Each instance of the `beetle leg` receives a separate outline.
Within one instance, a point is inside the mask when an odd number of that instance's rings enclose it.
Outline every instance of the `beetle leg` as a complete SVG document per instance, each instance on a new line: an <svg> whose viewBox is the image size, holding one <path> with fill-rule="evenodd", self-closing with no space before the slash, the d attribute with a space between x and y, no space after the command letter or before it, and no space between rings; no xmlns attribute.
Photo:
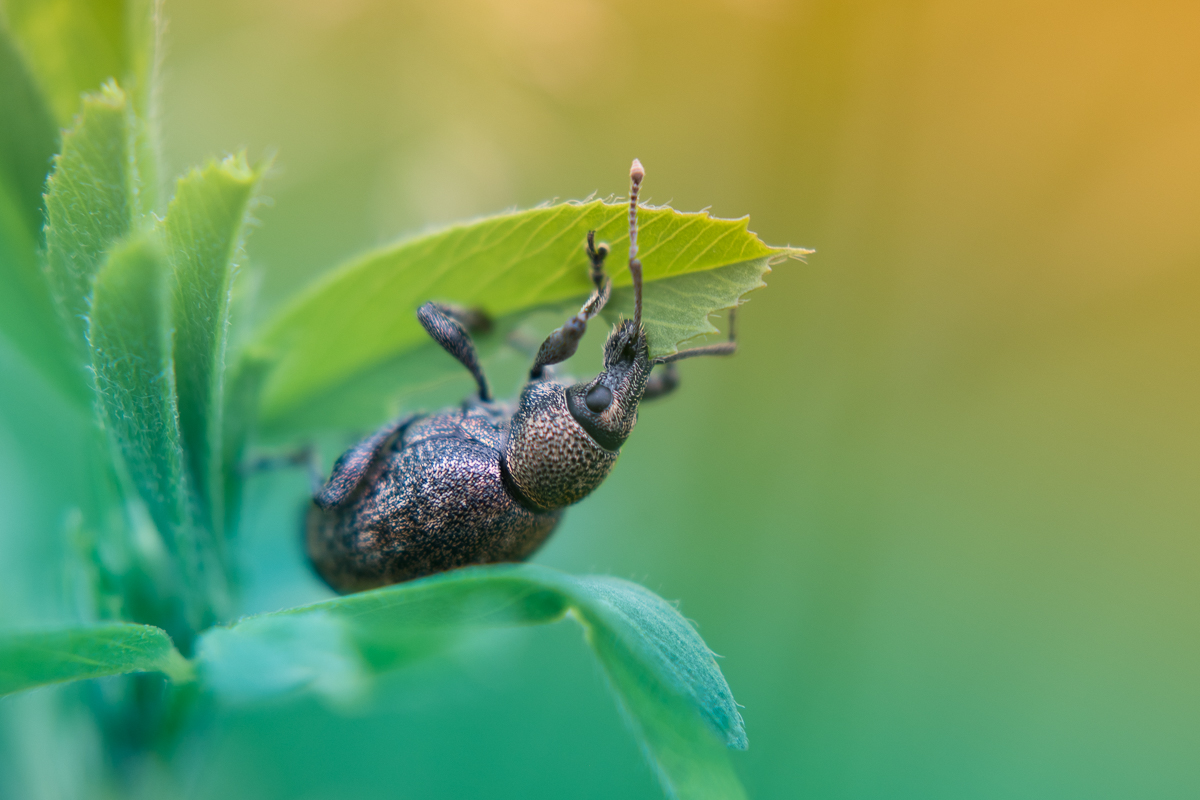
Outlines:
<svg viewBox="0 0 1200 800"><path fill-rule="evenodd" d="M642 401L657 399L673 392L679 386L679 376L674 364L668 364L661 370L655 370L646 381Z"/></svg>
<svg viewBox="0 0 1200 800"><path fill-rule="evenodd" d="M602 243L597 247L595 243L595 230L590 230L587 235L587 250L590 262L590 268L589 275L597 291L603 292L607 281L603 268L604 261L609 251L608 245Z"/></svg>
<svg viewBox="0 0 1200 800"><path fill-rule="evenodd" d="M728 317L729 332L727 342L719 344L709 345L683 350L670 355L654 359L654 364L669 364L684 359L701 356L721 356L734 354L737 349L735 334L735 318L736 308L731 308Z"/></svg>
<svg viewBox="0 0 1200 800"><path fill-rule="evenodd" d="M459 315L476 314L486 320L486 316L475 312L469 312L428 301L418 309L417 314L420 323L433 339L470 371L478 386L480 399L486 402L492 400L485 376L479 363L478 356L473 342Z"/></svg>
<svg viewBox="0 0 1200 800"><path fill-rule="evenodd" d="M352 496L382 452L398 438L419 415L408 415L386 426L345 452L334 464L329 480L323 483L318 480L317 489L314 493L314 502L321 508L327 509L340 505Z"/></svg>
<svg viewBox="0 0 1200 800"><path fill-rule="evenodd" d="M545 366L559 363L571 357L575 352L581 339L586 332L587 322L601 312L611 295L611 281L603 272L603 263L609 248L603 244L595 246L595 230L587 233L587 250L590 262L589 276L596 287L578 313L549 335L539 348L530 372L530 379L542 378Z"/></svg>
<svg viewBox="0 0 1200 800"><path fill-rule="evenodd" d="M680 381L674 363L680 360L701 356L721 356L734 354L737 348L735 334L735 308L729 311L729 325L728 342L698 347L678 352L674 354L654 359L654 365L664 365L664 369L653 372L647 381L642 400L656 399L668 394L677 388Z"/></svg>

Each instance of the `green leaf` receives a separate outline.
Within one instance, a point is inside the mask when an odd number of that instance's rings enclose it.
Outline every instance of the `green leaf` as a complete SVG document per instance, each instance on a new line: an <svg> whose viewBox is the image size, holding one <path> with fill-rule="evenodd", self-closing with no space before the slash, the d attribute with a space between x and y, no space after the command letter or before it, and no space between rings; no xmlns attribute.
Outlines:
<svg viewBox="0 0 1200 800"><path fill-rule="evenodd" d="M425 342L334 384L287 411L262 420L258 432L262 440L281 444L318 433L369 430L409 409L455 403L472 390L473 383L465 370L432 342ZM647 287L644 299L648 335L667 340L684 340L716 330L709 321L710 309L734 306L742 295L762 286L771 259L761 259L663 279ZM482 364L494 389L501 397L527 377L532 354L511 343L514 336L535 348L539 340L579 309L577 299L543 307L534 313L523 311L497 319L490 334L474 336ZM619 315L632 316L633 299L631 286L616 290L602 316L613 323ZM566 364L566 373L588 367L575 365L591 356L599 361L599 344L588 351L586 342L574 364Z"/></svg>
<svg viewBox="0 0 1200 800"><path fill-rule="evenodd" d="M74 127L64 135L62 153L56 157L54 170L48 182L46 242L47 250L47 272L53 292L68 319L68 324L82 345L91 298L93 281L111 246L131 231L138 215L136 167L132 151L130 113L125 92L110 82L98 93L84 97L82 112Z"/></svg>
<svg viewBox="0 0 1200 800"><path fill-rule="evenodd" d="M191 630L173 624L168 628L189 653L191 632L211 625L228 600L227 572L212 529L200 524L198 511L199 497L186 465L180 430L170 320L170 274L161 229L137 234L115 246L96 278L89 333L100 415L115 450L115 461L120 464L147 511L170 557L167 591L175 594L169 602L183 605L149 619L165 625L167 619L184 619Z"/></svg>
<svg viewBox="0 0 1200 800"><path fill-rule="evenodd" d="M235 530L243 486L243 475L242 470L247 442L255 427L256 413L262 384L269 366L266 362L249 358L242 358L236 362L236 367L231 372L224 400L222 435L222 468L224 511L224 527L227 533Z"/></svg>
<svg viewBox="0 0 1200 800"><path fill-rule="evenodd" d="M149 214L157 208L160 186L160 148L157 124L157 67L159 60L159 43L163 35L162 0L124 0L124 70L121 82L129 94L133 110L134 152L137 163L139 186L138 200L140 213Z"/></svg>
<svg viewBox="0 0 1200 800"><path fill-rule="evenodd" d="M193 667L177 652L165 631L148 625L124 624L107 624L97 626L38 632L0 632L0 696L46 684L134 672L160 671L177 682L191 680Z"/></svg>
<svg viewBox="0 0 1200 800"><path fill-rule="evenodd" d="M207 519L219 528L224 520L221 445L225 362L231 280L241 246L247 211L262 171L250 169L241 155L192 171L180 180L163 225L172 271L172 310L175 331L174 360L182 441L192 476L205 505Z"/></svg>
<svg viewBox="0 0 1200 800"><path fill-rule="evenodd" d="M431 651L451 636L485 628L548 623L570 616L581 624L643 748L670 796L684 798L744 797L725 748L747 746L743 724L726 681L706 645L673 606L638 585L608 577L577 578L535 565L499 565L469 568L286 611L254 617L202 634L197 648L201 680L229 701L251 701L305 689L344 701L362 688L370 677Z"/></svg>
<svg viewBox="0 0 1200 800"><path fill-rule="evenodd" d="M0 183L16 203L30 240L36 242L40 237L42 226L42 192L53 155L57 149L58 130L40 92L28 71L5 25L0 19L0 115L6 122L0 129Z"/></svg>
<svg viewBox="0 0 1200 800"><path fill-rule="evenodd" d="M49 287L38 262L36 240L31 238L21 221L18 207L4 187L0 185L0 332L66 397L87 409L91 398L80 349L73 346L66 326L51 297Z"/></svg>
<svg viewBox="0 0 1200 800"><path fill-rule="evenodd" d="M426 337L415 318L415 308L431 298L482 307L494 317L587 294L590 289L584 243L588 229L613 245L607 266L616 286L629 285L627 205L592 201L565 203L491 217L410 239L350 262L319 281L266 325L254 346L262 354L277 360L264 388L263 415L266 420L282 416L321 393L424 342ZM747 220L720 220L703 213L681 213L668 208L643 208L640 212L640 257L644 264L648 305L656 290L653 281L738 264L786 257L793 250L768 247L746 228ZM708 329L702 319L719 308L692 309L689 325L679 308L666 320L645 316L654 355L674 352L680 334L693 336ZM745 291L762 284L756 277Z"/></svg>
<svg viewBox="0 0 1200 800"><path fill-rule="evenodd" d="M188 524L188 477L185 470L178 421L168 311L167 261L158 236L146 233L114 248L97 276L89 332L101 414L132 481L169 549L177 555L189 549L181 539Z"/></svg>
<svg viewBox="0 0 1200 800"><path fill-rule="evenodd" d="M37 259L43 224L43 186L57 143L57 129L4 27L0 23L0 118L5 122L0 127L0 332L66 396L84 405L88 399L86 377L79 355L72 349Z"/></svg>
<svg viewBox="0 0 1200 800"><path fill-rule="evenodd" d="M714 310L733 308L746 293L765 286L764 277L771 270L771 264L788 257L784 255L748 260L701 272L694 272L665 279L651 285L644 290L643 307L644 326L651 342L662 343L654 351L654 355L665 355L676 352L679 344L701 335L718 332L708 319ZM602 314L613 322L620 316L631 318L635 309L632 287L616 290Z"/></svg>
<svg viewBox="0 0 1200 800"><path fill-rule="evenodd" d="M81 93L97 91L106 80L117 79L133 90L139 112L148 119L158 26L153 0L5 0L5 9L11 29L59 125L65 127L78 111Z"/></svg>

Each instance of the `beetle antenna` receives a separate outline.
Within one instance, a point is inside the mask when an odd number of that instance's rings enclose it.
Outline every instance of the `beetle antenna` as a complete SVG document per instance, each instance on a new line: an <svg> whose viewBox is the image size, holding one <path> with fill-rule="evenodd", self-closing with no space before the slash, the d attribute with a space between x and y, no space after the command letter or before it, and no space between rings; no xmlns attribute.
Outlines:
<svg viewBox="0 0 1200 800"><path fill-rule="evenodd" d="M638 231L637 215L638 205L638 196L641 183L645 175L645 171L639 160L635 158L632 163L630 174L631 182L629 215L630 233L629 266L633 282L635 298L635 329L640 336L641 328L642 306L642 264L637 257L638 249L637 239Z"/></svg>

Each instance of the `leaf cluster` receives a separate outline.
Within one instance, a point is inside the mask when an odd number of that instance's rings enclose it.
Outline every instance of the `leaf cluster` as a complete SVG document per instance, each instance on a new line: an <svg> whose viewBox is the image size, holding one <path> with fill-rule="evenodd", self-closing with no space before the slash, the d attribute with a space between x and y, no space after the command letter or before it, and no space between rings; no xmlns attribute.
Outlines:
<svg viewBox="0 0 1200 800"><path fill-rule="evenodd" d="M92 576L78 626L0 632L0 695L50 683L143 672L160 673L180 697L238 703L309 690L340 704L368 692L372 679L480 628L549 623L570 616L582 626L636 735L668 794L681 797L740 796L725 748L747 746L741 718L709 648L672 606L640 586L611 578L570 576L527 564L480 567L231 623L237 581L232 565L247 443L257 434L294 442L321 428L345 435L393 414L414 381L397 370L425 341L412 312L429 298L480 307L501 320L496 337L504 337L529 310L578 302L589 290L583 244L588 229L612 245L610 263L623 264L628 248L624 204L597 200L561 203L489 217L408 238L338 266L253 330L231 312L248 230L267 165L236 154L191 170L161 192L153 108L158 20L150 0L109 3L67 0L51 4L9 0L0 31L0 285L0 335L87 424L77 457L90 465L95 479L75 510ZM668 354L689 339L715 330L708 317L759 286L770 265L803 251L766 246L740 221L650 207L640 217L647 290L644 318L654 355ZM630 313L629 275L619 270L610 314ZM138 730L162 731L152 720Z"/></svg>

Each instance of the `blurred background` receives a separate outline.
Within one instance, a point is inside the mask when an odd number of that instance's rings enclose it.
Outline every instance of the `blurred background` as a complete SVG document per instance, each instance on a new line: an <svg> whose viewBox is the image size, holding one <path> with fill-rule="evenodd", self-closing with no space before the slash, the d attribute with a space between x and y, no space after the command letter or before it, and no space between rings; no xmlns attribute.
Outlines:
<svg viewBox="0 0 1200 800"><path fill-rule="evenodd" d="M742 310L737 358L682 364L683 389L646 409L614 475L571 513L536 561L566 570L631 577L679 604L715 651L744 711L751 749L732 755L751 798L1188 798L1200 795L1200 594L1197 585L1200 519L1200 10L1193 3L935 2L468 0L419 3L348 0L169 0L162 108L167 175L237 147L277 157L247 250L261 277L258 309L265 315L314 277L355 253L425 227L551 199L623 193L630 157L646 163L649 199L729 217L746 215L765 242L817 248L812 258L779 266ZM575 625L496 633L389 679L368 706L336 713L308 700L222 713L191 778L195 798L660 797ZM325 596L301 561L296 530L304 476L282 473L252 485L243 529L246 614ZM13 566L42 559L54 537L32 536L0 551L11 567L3 600L29 618L42 574ZM39 531L59 524L53 513L21 498L20 487L46 478L23 470L6 444L1 469L15 498L10 518ZM69 437L69 431L0 430L0 443Z"/></svg>

